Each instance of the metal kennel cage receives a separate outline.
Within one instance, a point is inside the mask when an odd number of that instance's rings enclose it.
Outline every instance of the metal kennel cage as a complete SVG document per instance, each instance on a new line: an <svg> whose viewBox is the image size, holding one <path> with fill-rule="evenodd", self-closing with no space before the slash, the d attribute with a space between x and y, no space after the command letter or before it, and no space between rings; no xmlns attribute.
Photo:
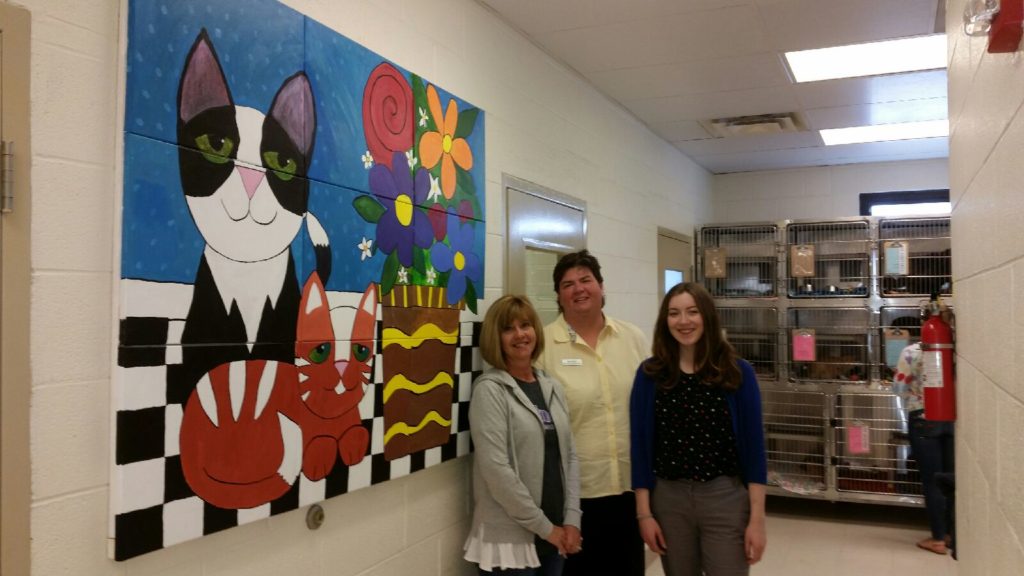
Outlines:
<svg viewBox="0 0 1024 576"><path fill-rule="evenodd" d="M753 224L730 226L710 226L702 228L699 233L701 264L699 268L704 285L715 298L760 297L772 297L776 295L776 286L778 275L778 226L774 224Z"/></svg>
<svg viewBox="0 0 1024 576"><path fill-rule="evenodd" d="M833 417L835 424L836 491L912 497L919 497L923 494L916 464L910 457L910 452L906 414L902 407L900 397L892 394L840 393L835 396Z"/></svg>
<svg viewBox="0 0 1024 576"><path fill-rule="evenodd" d="M826 428L826 395L820 392L809 392L766 388L762 392L762 401L768 465L769 483L792 493L806 495L824 492L826 488L826 471L828 467Z"/></svg>
<svg viewBox="0 0 1024 576"><path fill-rule="evenodd" d="M871 275L871 233L869 220L852 220L837 222L791 223L786 228L786 277L788 296L795 298L820 297L868 297Z"/></svg>
<svg viewBox="0 0 1024 576"><path fill-rule="evenodd" d="M734 347L738 355L752 364L759 380L778 380L778 363L779 313L776 307L723 307L718 308L720 320L728 340Z"/></svg>
<svg viewBox="0 0 1024 576"><path fill-rule="evenodd" d="M934 293L948 295L952 292L951 273L951 254L950 217L931 218L879 219L878 225L880 293L884 297L915 296L928 296Z"/></svg>
<svg viewBox="0 0 1024 576"><path fill-rule="evenodd" d="M832 381L866 383L870 377L870 360L869 347L871 310L865 307L830 308L790 308L787 312L788 356L788 370L790 381Z"/></svg>

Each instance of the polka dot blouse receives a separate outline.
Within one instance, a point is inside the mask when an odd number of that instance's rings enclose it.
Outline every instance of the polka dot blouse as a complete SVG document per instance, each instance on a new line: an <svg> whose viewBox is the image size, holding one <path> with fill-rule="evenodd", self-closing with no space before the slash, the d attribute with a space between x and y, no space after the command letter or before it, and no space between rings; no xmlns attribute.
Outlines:
<svg viewBox="0 0 1024 576"><path fill-rule="evenodd" d="M683 373L677 385L669 389L658 388L655 399L654 473L657 477L672 480L708 481L721 475L734 476L738 474L738 460L728 403L723 392L718 389L701 383L695 375Z"/></svg>

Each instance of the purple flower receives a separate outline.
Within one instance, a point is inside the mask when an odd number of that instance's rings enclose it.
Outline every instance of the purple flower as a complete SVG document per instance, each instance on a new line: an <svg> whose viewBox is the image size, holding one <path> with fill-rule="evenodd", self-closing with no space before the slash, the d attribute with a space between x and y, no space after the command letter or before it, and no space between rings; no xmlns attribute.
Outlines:
<svg viewBox="0 0 1024 576"><path fill-rule="evenodd" d="M417 170L414 179L410 172L407 158L403 152L394 152L392 162L392 169L383 164L375 164L371 169L369 176L370 189L381 203L385 209L377 224L376 238L378 250L388 254L397 249L398 259L402 266L409 267L413 265L413 245L423 248L429 247L433 241L433 232L429 219L418 208L426 199L430 187L429 174L422 168Z"/></svg>
<svg viewBox="0 0 1024 576"><path fill-rule="evenodd" d="M467 280L479 282L482 270L479 256L473 252L474 242L474 223L462 223L458 215L449 214L447 225L448 240L450 244L438 243L434 244L430 252L432 265L441 272L451 272L448 282L447 300L449 304L454 304L462 298L466 290Z"/></svg>

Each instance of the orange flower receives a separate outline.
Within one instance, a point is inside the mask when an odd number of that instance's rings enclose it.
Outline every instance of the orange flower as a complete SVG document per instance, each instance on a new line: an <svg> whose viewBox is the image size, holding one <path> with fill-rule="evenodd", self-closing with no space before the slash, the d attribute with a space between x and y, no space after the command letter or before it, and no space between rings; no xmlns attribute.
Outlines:
<svg viewBox="0 0 1024 576"><path fill-rule="evenodd" d="M441 161L441 190L446 199L450 199L454 196L456 184L456 165L465 170L471 170L473 163L472 151L465 139L455 137L458 120L458 110L454 99L449 100L447 110L443 116L439 96L433 84L427 86L427 101L430 113L439 131L428 131L422 134L419 144L419 150L422 166L430 171Z"/></svg>

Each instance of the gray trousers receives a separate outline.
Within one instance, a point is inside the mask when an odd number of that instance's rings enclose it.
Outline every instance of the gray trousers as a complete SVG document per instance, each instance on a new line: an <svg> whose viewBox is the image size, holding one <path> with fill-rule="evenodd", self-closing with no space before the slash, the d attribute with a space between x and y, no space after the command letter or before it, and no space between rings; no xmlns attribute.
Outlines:
<svg viewBox="0 0 1024 576"><path fill-rule="evenodd" d="M748 576L749 570L744 549L744 537L750 514L750 503L747 489L737 477L721 476L707 482L658 479L651 493L651 508L660 526L666 542L667 553L660 558L666 576Z"/></svg>

